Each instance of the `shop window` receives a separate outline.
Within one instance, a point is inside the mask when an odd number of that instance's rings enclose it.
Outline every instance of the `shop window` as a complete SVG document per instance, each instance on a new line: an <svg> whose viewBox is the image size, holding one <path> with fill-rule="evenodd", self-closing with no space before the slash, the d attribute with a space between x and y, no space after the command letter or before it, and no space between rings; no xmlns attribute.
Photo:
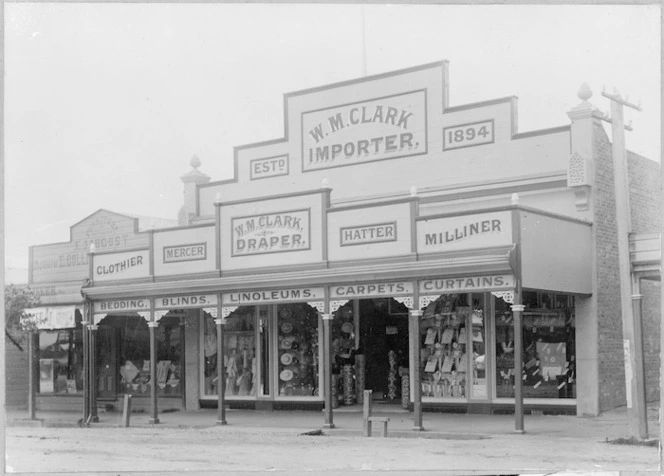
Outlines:
<svg viewBox="0 0 664 476"><path fill-rule="evenodd" d="M257 375L256 320L256 306L245 306L239 308L228 316L224 329L224 355L223 362L224 368L223 377L225 381L225 397L238 397L255 396L257 391ZM206 313L204 321L204 356L205 360L204 377L204 395L210 396L217 395L219 390L217 370L217 333L214 319Z"/></svg>
<svg viewBox="0 0 664 476"><path fill-rule="evenodd" d="M523 301L526 307L523 316L522 328L523 340L523 398L576 398L575 349L575 326L574 297L568 295L542 292L526 291L523 295ZM496 397L514 397L514 366L513 317L509 305L501 299L495 299L496 322Z"/></svg>
<svg viewBox="0 0 664 476"><path fill-rule="evenodd" d="M444 399L466 398L470 387L475 398L486 398L486 366L484 304L483 294L446 294L440 296L425 308L420 323L420 373L423 398Z"/></svg>
<svg viewBox="0 0 664 476"><path fill-rule="evenodd" d="M151 391L150 356L150 332L145 320L137 316L111 316L102 321L97 334L97 371L98 397L109 398L125 393L137 396L149 396ZM183 374L183 315L172 313L161 318L155 331L157 356L157 364L156 383L158 396L182 396L184 383Z"/></svg>
<svg viewBox="0 0 664 476"><path fill-rule="evenodd" d="M318 369L318 311L305 303L277 305L278 349L278 396L315 396L319 394L318 384L319 380Z"/></svg>
<svg viewBox="0 0 664 476"><path fill-rule="evenodd" d="M39 333L40 379L39 392L43 394L77 394L83 392L83 365L82 334L80 329L68 329L56 331L43 331Z"/></svg>

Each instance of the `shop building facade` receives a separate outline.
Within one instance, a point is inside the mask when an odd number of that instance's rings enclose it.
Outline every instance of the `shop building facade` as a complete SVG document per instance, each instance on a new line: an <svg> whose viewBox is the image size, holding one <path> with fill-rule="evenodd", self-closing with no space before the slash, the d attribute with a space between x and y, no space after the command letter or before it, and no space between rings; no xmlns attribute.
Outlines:
<svg viewBox="0 0 664 476"><path fill-rule="evenodd" d="M227 405L263 409L332 407L360 403L365 388L379 401L427 411L513 412L516 398L523 398L526 409L593 415L626 402L618 285L610 143L586 94L570 112L568 124L547 130L518 132L515 96L453 107L448 100L448 62L441 62L284 95L284 138L234 148L235 176L231 180L212 182L199 169L198 159L185 177L185 203L177 225L140 230L134 218L101 210L73 226L71 243L32 247L30 282L72 291L46 304L69 304L68 349L77 349L81 326L91 328L94 341L94 391L97 402L117 403L124 393L133 394L135 404L151 406L155 391L160 405L191 409L218 404L220 388ZM658 164L632 154L630 158L635 233L658 232ZM651 397L657 393L657 368L651 368L658 353L658 282L650 281L641 288L644 326L653 331L645 344L647 388ZM40 389L39 405L51 408L80 400L79 385L69 356L63 378ZM91 223L112 223L102 243L89 253ZM48 264L56 254L77 268L77 275ZM523 368L521 385L514 385L517 368Z"/></svg>

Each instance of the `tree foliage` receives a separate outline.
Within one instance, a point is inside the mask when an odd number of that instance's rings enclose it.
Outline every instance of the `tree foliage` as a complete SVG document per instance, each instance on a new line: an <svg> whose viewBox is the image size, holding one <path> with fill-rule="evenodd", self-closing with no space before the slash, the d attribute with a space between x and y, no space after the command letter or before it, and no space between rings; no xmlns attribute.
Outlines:
<svg viewBox="0 0 664 476"><path fill-rule="evenodd" d="M40 300L34 290L27 286L7 285L4 290L5 302L5 334L17 345L25 343L27 331L32 330L21 322L21 318L25 315L24 309L39 306Z"/></svg>

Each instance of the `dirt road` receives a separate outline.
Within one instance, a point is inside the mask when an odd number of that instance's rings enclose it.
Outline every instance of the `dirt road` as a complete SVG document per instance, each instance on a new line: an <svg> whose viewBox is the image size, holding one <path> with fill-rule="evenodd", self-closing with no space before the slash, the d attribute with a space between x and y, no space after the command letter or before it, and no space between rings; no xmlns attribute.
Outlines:
<svg viewBox="0 0 664 476"><path fill-rule="evenodd" d="M204 428L9 428L6 434L7 458L7 472L79 474L102 473L111 474L187 472L191 474L259 474L277 472L288 474L347 474L352 472L402 474L483 474L568 471L601 472L627 471L654 472L658 470L657 447L615 445L587 438L514 434L438 439L410 438L366 438L354 436L304 436L295 431L220 426Z"/></svg>

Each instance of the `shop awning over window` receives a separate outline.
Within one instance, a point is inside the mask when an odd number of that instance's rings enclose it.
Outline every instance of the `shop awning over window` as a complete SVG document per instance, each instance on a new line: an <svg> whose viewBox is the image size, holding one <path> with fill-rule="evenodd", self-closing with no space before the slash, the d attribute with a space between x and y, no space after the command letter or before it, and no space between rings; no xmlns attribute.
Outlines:
<svg viewBox="0 0 664 476"><path fill-rule="evenodd" d="M41 330L45 330L73 328L76 326L76 306L52 306L50 307L44 307L24 309L24 315L21 321L24 326L29 327L33 326Z"/></svg>

